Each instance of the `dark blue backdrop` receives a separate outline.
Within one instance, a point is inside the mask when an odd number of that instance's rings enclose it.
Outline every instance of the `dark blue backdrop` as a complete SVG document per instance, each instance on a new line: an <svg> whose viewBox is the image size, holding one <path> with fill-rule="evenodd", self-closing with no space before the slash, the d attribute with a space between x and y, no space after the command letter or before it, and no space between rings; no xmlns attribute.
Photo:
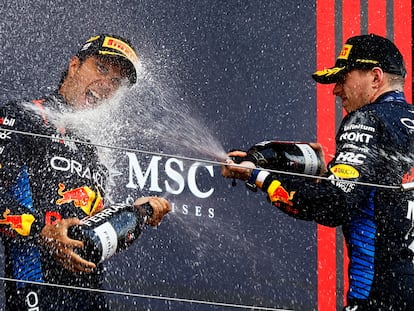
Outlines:
<svg viewBox="0 0 414 311"><path fill-rule="evenodd" d="M16 4L2 3L0 26L2 43L0 47L1 59L0 100L38 97L54 89L67 62L83 41L90 36L102 32L115 33L131 39L151 76L169 93L165 104L174 108L181 104L188 115L202 121L204 129L217 139L225 151L234 148L245 149L258 141L269 139L314 141L316 136L315 107L315 85L309 75L315 68L315 4L311 1L236 1L143 0L139 1L37 1L21 0ZM201 187L214 188L214 193L207 199L196 198L186 189L182 194L168 197L175 205L175 210L158 229L148 230L132 248L107 262L108 272L105 287L110 290L171 298L166 300L108 294L113 310L231 310L230 304L306 310L316 309L316 224L292 220L270 206L262 193L249 193L240 182L234 189L228 180L221 179L219 167L214 167L214 178L201 169L198 178ZM127 181L118 179L118 189L122 196L142 194L137 190L125 189ZM186 302L181 299L222 302L229 306L218 306ZM137 122L152 124L137 113L129 116ZM131 135L130 144L137 146L143 142ZM154 146L146 144L148 150L162 148L154 141ZM188 123L174 119L180 125L188 127ZM126 162L126 156L120 155L120 163ZM174 152L187 153L177 147ZM214 218L207 213L214 209ZM152 192L145 188L145 194Z"/></svg>

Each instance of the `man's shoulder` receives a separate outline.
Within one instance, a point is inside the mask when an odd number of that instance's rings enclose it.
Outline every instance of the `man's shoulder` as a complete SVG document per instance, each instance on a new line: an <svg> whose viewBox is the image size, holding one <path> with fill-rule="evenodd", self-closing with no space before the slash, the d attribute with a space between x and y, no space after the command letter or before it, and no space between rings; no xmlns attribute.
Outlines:
<svg viewBox="0 0 414 311"><path fill-rule="evenodd" d="M6 118L7 117L16 117L14 118L21 116L24 112L24 105L27 101L9 101L5 103L0 103L0 117Z"/></svg>
<svg viewBox="0 0 414 311"><path fill-rule="evenodd" d="M9 101L4 103L0 103L0 120L2 120L0 126L17 127L17 128L26 127L30 123L37 123L43 119L42 114L42 105L47 99L39 99L37 100L21 100Z"/></svg>
<svg viewBox="0 0 414 311"><path fill-rule="evenodd" d="M13 100L5 102L0 102L0 109L4 110L8 110L11 111L15 110L19 111L25 107L29 107L35 105L35 103L44 101L47 99L22 99L18 100Z"/></svg>

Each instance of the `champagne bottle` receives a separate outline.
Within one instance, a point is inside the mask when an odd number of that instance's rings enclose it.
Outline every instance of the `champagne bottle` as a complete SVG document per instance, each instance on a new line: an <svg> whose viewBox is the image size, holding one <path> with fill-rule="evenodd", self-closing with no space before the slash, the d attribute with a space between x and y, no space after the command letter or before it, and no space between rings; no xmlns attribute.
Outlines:
<svg viewBox="0 0 414 311"><path fill-rule="evenodd" d="M272 169L291 172L307 174L308 175L320 175L322 169L322 161L317 153L308 143L296 142L274 141L263 141L252 146L247 152L247 157L237 157L233 159L236 163L240 163L243 161L250 161L256 164L255 165L265 169Z"/></svg>
<svg viewBox="0 0 414 311"><path fill-rule="evenodd" d="M82 224L70 227L68 231L68 236L73 239L84 241L84 247L76 250L81 257L97 264L109 258L117 252L127 248L141 233L148 217L152 216L153 210L149 203L147 203L139 207L135 207L131 205L123 204L115 204L108 207L96 214L82 219Z"/></svg>

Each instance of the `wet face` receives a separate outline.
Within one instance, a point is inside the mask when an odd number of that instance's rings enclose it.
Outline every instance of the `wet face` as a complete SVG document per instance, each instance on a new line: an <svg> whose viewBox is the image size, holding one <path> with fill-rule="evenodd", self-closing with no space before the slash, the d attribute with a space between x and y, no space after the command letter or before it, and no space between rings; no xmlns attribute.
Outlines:
<svg viewBox="0 0 414 311"><path fill-rule="evenodd" d="M98 106L105 100L111 98L120 87L127 83L127 78L123 75L124 71L120 66L106 58L93 56L86 58L82 63L76 55L70 60L67 76L59 91L70 105L76 109L92 108Z"/></svg>
<svg viewBox="0 0 414 311"><path fill-rule="evenodd" d="M340 97L342 101L342 106L348 113L356 110L372 102L373 88L373 80L374 78L373 71L361 70L354 69L347 73L341 81L336 84L333 91L334 95Z"/></svg>

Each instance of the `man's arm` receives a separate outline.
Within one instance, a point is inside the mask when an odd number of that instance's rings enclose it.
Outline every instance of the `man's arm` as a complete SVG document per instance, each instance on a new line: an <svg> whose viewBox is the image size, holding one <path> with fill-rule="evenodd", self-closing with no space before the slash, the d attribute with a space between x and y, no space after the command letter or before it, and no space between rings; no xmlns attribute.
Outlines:
<svg viewBox="0 0 414 311"><path fill-rule="evenodd" d="M40 236L40 242L54 257L63 267L74 272L81 272L90 273L96 266L93 262L87 261L76 253L76 249L84 246L84 242L69 238L68 233L69 227L81 224L80 220L76 218L71 218L67 219L64 219L57 223L52 225L46 225L42 230ZM134 203L134 207L140 209L143 204L150 203L152 210L152 215L146 219L146 224L153 226L158 226L166 214L171 211L171 206L169 202L163 198L155 197L144 197L137 199Z"/></svg>
<svg viewBox="0 0 414 311"><path fill-rule="evenodd" d="M367 182L376 182L378 178L377 173L382 167L378 164L385 160L380 152L376 151L380 133L375 131L378 126L376 119L360 114L347 119L338 134L337 148L335 157L328 165L328 171L320 179L300 177L288 174L275 174L259 168L254 169L255 165L251 162L245 162L235 165L233 161L229 160L222 167L222 176L229 178L237 178L246 181L250 184L254 184L268 195L269 200L277 207L290 216L305 220L313 220L321 224L329 226L337 226L349 219L350 208L366 197L371 188L361 186L355 183L360 181ZM245 156L243 152L238 151L227 154L231 156Z"/></svg>

